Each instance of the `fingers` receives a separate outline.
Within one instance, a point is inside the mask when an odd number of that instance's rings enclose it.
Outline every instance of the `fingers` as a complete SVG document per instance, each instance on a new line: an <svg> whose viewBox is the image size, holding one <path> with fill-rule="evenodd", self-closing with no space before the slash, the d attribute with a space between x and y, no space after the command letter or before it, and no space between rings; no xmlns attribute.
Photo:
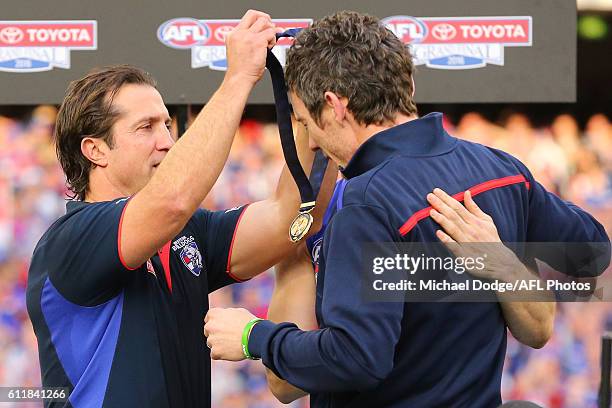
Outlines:
<svg viewBox="0 0 612 408"><path fill-rule="evenodd" d="M454 217L454 219L451 219L438 211L434 209L430 210L430 215L434 221L440 225L449 236L458 241L464 241L465 239L463 231L468 227L459 217Z"/></svg>
<svg viewBox="0 0 612 408"><path fill-rule="evenodd" d="M267 49L273 47L276 43L276 27L268 14L253 10L249 10L243 17L233 30L226 35L225 38L227 61L227 77L237 77L251 83L248 85L254 85L262 76L265 71L265 66L267 55Z"/></svg>
<svg viewBox="0 0 612 408"><path fill-rule="evenodd" d="M271 21L271 16L266 13L256 10L251 9L247 11L238 24L236 28L239 29L248 29L252 26L257 22L259 18L263 18Z"/></svg>
<svg viewBox="0 0 612 408"><path fill-rule="evenodd" d="M459 216L465 221L468 222L472 220L470 212L466 210L464 206L457 200L446 193L446 192L439 188L435 188L432 193L438 198L449 208ZM450 215L444 212L445 211L439 210L448 217Z"/></svg>
<svg viewBox="0 0 612 408"><path fill-rule="evenodd" d="M206 323L211 319L216 312L217 312L218 308L210 308L205 316L204 321Z"/></svg>
<svg viewBox="0 0 612 408"><path fill-rule="evenodd" d="M458 211L454 209L448 204L436 193L440 189L434 189L434 193L429 193L426 198L433 208L443 215L447 218L458 224L464 221L463 220Z"/></svg>
<svg viewBox="0 0 612 408"><path fill-rule="evenodd" d="M436 232L436 236L444 243L455 243L457 242L453 239L443 231L441 230L437 230Z"/></svg>
<svg viewBox="0 0 612 408"><path fill-rule="evenodd" d="M266 40L268 44L268 48L272 48L276 43L276 29L274 28L268 28L260 33L260 37L261 36Z"/></svg>
<svg viewBox="0 0 612 408"><path fill-rule="evenodd" d="M427 194L427 199L433 208L430 214L434 220L443 227L447 234L456 240L460 241L463 240L463 233L467 230L468 226L461 216L459 215L459 211L456 210L440 198L440 196L434 193ZM466 213L467 212L460 203L456 202ZM439 193L443 190L436 189L433 191Z"/></svg>
<svg viewBox="0 0 612 408"><path fill-rule="evenodd" d="M436 235L441 242L445 245L448 250L456 256L461 256L465 255L465 251L464 251L462 246L450 236L441 230L436 230Z"/></svg>
<svg viewBox="0 0 612 408"><path fill-rule="evenodd" d="M218 308L211 308L207 313L205 316L204 321L204 335L208 338L210 334L211 326L211 324L210 324L212 320L220 309Z"/></svg>
<svg viewBox="0 0 612 408"><path fill-rule="evenodd" d="M479 218L484 219L490 219L490 216L481 210L479 206L475 202L472 197L471 191L467 190L464 194L464 203L467 210L472 214Z"/></svg>
<svg viewBox="0 0 612 408"><path fill-rule="evenodd" d="M255 34L256 34L267 42L268 48L272 48L276 42L276 34L278 29L276 28L269 15L261 13L265 15L258 17L255 21L247 30Z"/></svg>
<svg viewBox="0 0 612 408"><path fill-rule="evenodd" d="M270 28L274 28L274 25L271 20L264 17L259 17L255 22L248 30L254 33L258 33L262 31Z"/></svg>

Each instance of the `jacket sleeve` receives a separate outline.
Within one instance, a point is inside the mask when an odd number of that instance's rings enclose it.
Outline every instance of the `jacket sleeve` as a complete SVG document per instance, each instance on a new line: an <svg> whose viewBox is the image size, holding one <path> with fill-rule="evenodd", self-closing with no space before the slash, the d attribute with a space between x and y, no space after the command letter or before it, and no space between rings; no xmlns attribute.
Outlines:
<svg viewBox="0 0 612 408"><path fill-rule="evenodd" d="M324 237L322 263L324 267L323 297L321 307L322 329L311 331L301 331L292 323L274 324L268 321L261 322L254 327L249 340L249 349L251 353L262 358L265 365L290 383L309 392L333 392L371 388L387 377L393 368L394 350L400 336L404 302L386 302L366 301L361 288L368 280L363 274L368 272L368 265L364 265L364 244L369 243L391 242L385 249L392 256L394 246L398 239L397 232L392 228L384 211L380 208L366 205L352 205L345 207L334 216Z"/></svg>
<svg viewBox="0 0 612 408"><path fill-rule="evenodd" d="M610 240L603 226L592 216L586 211L570 202L563 200L547 190L535 180L527 168L519 162L519 167L529 183L527 222L527 242L546 243L539 250L537 246L531 245L536 250L535 257L547 263L560 272L577 277L593 277L602 274L610 264Z"/></svg>

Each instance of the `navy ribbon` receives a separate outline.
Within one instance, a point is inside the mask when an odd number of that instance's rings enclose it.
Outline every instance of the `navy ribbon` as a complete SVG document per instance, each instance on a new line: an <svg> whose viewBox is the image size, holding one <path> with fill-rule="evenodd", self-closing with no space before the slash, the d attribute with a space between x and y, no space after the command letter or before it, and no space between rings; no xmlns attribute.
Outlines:
<svg viewBox="0 0 612 408"><path fill-rule="evenodd" d="M272 80L277 120L284 157L291 174L299 190L302 204L299 212L309 212L314 206L329 162L320 150L316 152L309 179L306 175L299 161L294 139L291 118L291 110L282 66L274 54L268 49L267 54L266 67L269 71ZM302 29L296 28L276 34L277 39L284 37L293 37Z"/></svg>

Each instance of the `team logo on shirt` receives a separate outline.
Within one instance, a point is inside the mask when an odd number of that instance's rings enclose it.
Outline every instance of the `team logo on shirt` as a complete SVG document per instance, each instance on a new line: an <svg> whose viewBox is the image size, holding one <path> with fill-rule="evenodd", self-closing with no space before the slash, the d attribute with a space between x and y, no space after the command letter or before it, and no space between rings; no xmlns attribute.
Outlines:
<svg viewBox="0 0 612 408"><path fill-rule="evenodd" d="M202 256L193 236L186 237L182 236L173 243L172 249L176 251L180 250L180 255L181 260L194 276L200 276L203 266Z"/></svg>
<svg viewBox="0 0 612 408"><path fill-rule="evenodd" d="M318 265L319 261L320 252L322 243L323 237L319 237L313 244L311 252L311 258L314 265Z"/></svg>
<svg viewBox="0 0 612 408"><path fill-rule="evenodd" d="M203 267L201 254L195 242L191 242L182 249L180 256L183 263L195 276L199 276Z"/></svg>
<svg viewBox="0 0 612 408"><path fill-rule="evenodd" d="M311 259L314 267L315 281L316 282L318 281L319 261L320 257L320 253L322 245L323 238L322 236L315 240L312 246L311 254Z"/></svg>

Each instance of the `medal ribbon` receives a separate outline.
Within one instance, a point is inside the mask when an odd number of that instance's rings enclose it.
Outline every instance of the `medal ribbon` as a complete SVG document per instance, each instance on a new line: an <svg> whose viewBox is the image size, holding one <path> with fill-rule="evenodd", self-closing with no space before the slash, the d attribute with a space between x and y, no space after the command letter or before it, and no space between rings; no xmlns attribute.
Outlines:
<svg viewBox="0 0 612 408"><path fill-rule="evenodd" d="M309 179L306 175L299 161L293 133L291 118L291 110L282 66L274 54L268 48L266 66L270 73L273 89L277 120L284 157L290 172L299 190L301 200L300 213L308 213L315 207L316 201L327 167L328 161L320 150L316 152ZM277 39L284 37L293 37L302 29L290 29L276 35Z"/></svg>

